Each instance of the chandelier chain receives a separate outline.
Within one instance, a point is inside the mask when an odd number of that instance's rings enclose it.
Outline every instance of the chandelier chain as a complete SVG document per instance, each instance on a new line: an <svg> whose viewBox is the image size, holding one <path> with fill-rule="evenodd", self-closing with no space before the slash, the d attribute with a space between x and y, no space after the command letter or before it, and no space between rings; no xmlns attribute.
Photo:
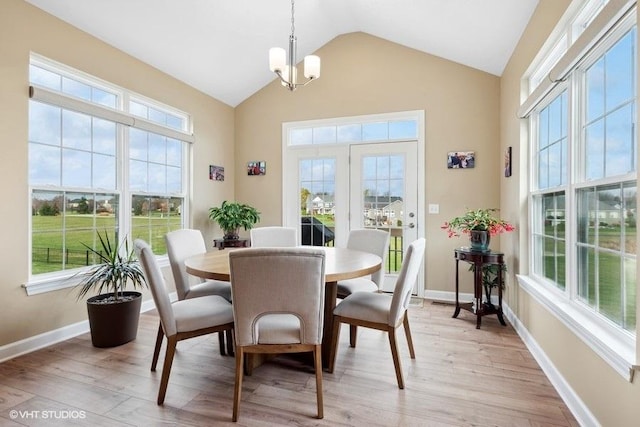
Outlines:
<svg viewBox="0 0 640 427"><path fill-rule="evenodd" d="M295 31L294 16L294 0L292 0L291 3L291 35L293 36Z"/></svg>

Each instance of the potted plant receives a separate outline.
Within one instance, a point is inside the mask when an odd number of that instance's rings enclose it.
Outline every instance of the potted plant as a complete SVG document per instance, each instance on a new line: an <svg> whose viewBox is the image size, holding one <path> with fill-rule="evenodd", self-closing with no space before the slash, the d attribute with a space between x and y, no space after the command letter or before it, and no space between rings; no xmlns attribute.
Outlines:
<svg viewBox="0 0 640 427"><path fill-rule="evenodd" d="M217 223L223 231L225 240L234 240L239 238L238 232L241 226L246 230L250 230L260 219L260 212L253 207L243 203L235 202L223 201L220 207L214 207L209 210L209 218Z"/></svg>
<svg viewBox="0 0 640 427"><path fill-rule="evenodd" d="M516 229L514 226L506 221L499 218L496 214L500 209L495 208L487 209L469 209L462 215L454 218L444 223L441 228L448 232L448 237L456 237L464 234L470 236L470 245L472 250L487 251L490 240L490 237L505 232L510 232Z"/></svg>
<svg viewBox="0 0 640 427"><path fill-rule="evenodd" d="M107 232L103 235L98 231L98 248L83 244L98 261L87 270L80 273L81 280L76 286L78 290L77 299L83 298L92 290L97 291L98 295L88 298L86 302L91 333L92 343L95 347L114 347L130 341L136 338L142 298L142 293L134 291L124 291L129 282L134 288L142 288L148 286L142 269L127 241L126 236L121 243L112 243Z"/></svg>
<svg viewBox="0 0 640 427"><path fill-rule="evenodd" d="M483 251L489 251L488 246L490 241L490 237L501 233L514 231L515 227L507 221L501 219L497 216L498 208L490 208L488 209L469 209L462 215L454 218L444 223L441 228L448 232L448 237L456 237L462 234L469 235L470 239L470 246L472 250ZM493 288L499 285L499 269L501 268L503 274L507 269L506 265L500 266L496 264L486 264L482 266L482 281L484 288L486 300L486 304L491 305L491 293ZM474 271L475 265L471 263L469 271Z"/></svg>

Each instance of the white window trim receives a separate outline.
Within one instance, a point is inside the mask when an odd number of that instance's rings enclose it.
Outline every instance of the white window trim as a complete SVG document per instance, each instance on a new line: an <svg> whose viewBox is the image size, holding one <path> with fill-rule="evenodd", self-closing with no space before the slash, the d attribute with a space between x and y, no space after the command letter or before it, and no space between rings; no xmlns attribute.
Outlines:
<svg viewBox="0 0 640 427"><path fill-rule="evenodd" d="M616 28L618 23L622 22L630 16L635 16L635 10L636 0L607 0L603 8L598 5L602 0L575 0L569 6L567 10L522 78L521 91L523 97L517 114L521 118L526 118L557 84L563 81L569 72L579 65L582 61L600 41L609 35L610 31ZM586 19L582 14L587 9L599 13L590 19L588 25L576 39L572 39L574 23ZM563 37L568 43L564 53L558 44ZM561 53L555 62L547 60L551 55L555 56ZM540 77L547 74L547 78ZM552 52L558 48L558 52Z"/></svg>
<svg viewBox="0 0 640 427"><path fill-rule="evenodd" d="M618 373L628 381L632 382L635 363L635 340L623 333L618 329L607 325L605 321L599 321L595 318L594 314L581 309L576 302L569 299L564 292L557 290L548 284L529 276L521 275L516 275L520 287L551 313L564 325L579 338L593 351L598 355Z"/></svg>
<svg viewBox="0 0 640 427"><path fill-rule="evenodd" d="M75 287L77 283L73 281L75 275L85 270L82 268L81 269L65 270L61 273L51 273L41 274L22 285L28 296L36 295L53 291ZM155 256L161 268L170 266L167 254L166 255Z"/></svg>

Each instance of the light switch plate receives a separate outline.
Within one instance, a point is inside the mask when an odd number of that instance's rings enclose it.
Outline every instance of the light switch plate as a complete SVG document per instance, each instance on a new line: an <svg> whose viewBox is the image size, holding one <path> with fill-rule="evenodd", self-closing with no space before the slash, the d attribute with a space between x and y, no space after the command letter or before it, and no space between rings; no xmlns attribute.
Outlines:
<svg viewBox="0 0 640 427"><path fill-rule="evenodd" d="M428 207L429 214L438 214L439 212L439 204L429 204Z"/></svg>

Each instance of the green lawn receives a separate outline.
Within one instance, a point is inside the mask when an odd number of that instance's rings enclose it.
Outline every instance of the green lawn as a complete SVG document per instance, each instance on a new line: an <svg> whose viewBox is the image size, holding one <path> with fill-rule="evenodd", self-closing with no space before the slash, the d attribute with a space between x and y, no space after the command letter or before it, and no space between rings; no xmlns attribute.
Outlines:
<svg viewBox="0 0 640 427"><path fill-rule="evenodd" d="M32 273L37 274L54 271L60 271L63 267L63 260L67 270L92 263L90 252L83 244L92 246L95 238L95 230L108 233L114 243L116 239L115 232L117 222L114 215L92 215L72 214L70 215L44 216L38 215L32 217ZM163 254L167 252L163 236L168 232L182 227L181 219L178 214L171 215L155 213L151 216L133 216L132 239L139 238L143 239L150 243L156 254ZM66 232L65 237L61 232L63 225Z"/></svg>
<svg viewBox="0 0 640 427"><path fill-rule="evenodd" d="M621 231L619 227L599 227L598 232L598 245L596 249L583 247L579 269L580 279L588 285L583 288L579 289L579 294L585 303L597 310L603 315L624 328L632 331L636 329L636 315L635 304L637 287L635 269L636 262L635 257L622 259L619 255L607 251L607 249L618 251L624 247L627 254L636 255L636 228L626 228L625 242L621 241ZM545 254L544 261L544 276L559 284L561 289L564 289L566 262L564 255L564 240L545 238L544 247ZM591 226L588 231L588 244L594 244L595 229ZM553 228L550 226L545 230L548 236L553 235ZM564 238L563 230L556 237Z"/></svg>

